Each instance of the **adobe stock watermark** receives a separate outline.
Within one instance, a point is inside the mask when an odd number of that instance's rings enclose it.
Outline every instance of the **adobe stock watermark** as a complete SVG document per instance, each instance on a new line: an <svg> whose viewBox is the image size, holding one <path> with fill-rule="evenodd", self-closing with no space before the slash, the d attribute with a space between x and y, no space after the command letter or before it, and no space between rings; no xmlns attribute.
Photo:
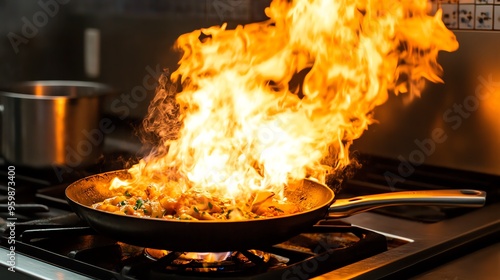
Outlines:
<svg viewBox="0 0 500 280"><path fill-rule="evenodd" d="M283 128L287 123L282 114L277 114L279 115L275 115L271 121L267 122L258 130L257 135L257 139L261 145L268 145L274 143L278 139L285 135Z"/></svg>
<svg viewBox="0 0 500 280"><path fill-rule="evenodd" d="M101 147L104 142L105 135L110 134L115 131L116 126L110 118L105 117L99 120L98 126L89 131L85 130L81 132L85 137L75 147L65 146L66 153L65 158L66 166L52 165L59 181L63 181L63 174L72 172L82 164L85 158L89 156L97 147ZM133 109L137 108L139 104L145 100L149 91L154 91L158 84L158 80L161 74L165 73L158 63L154 69L149 66L144 67L147 73L142 80L142 84L132 88L130 92L125 92L111 102L111 112L117 115L121 121L128 117Z"/></svg>
<svg viewBox="0 0 500 280"><path fill-rule="evenodd" d="M442 144L448 139L448 135L444 129L437 127L431 133L429 138L422 139L415 139L414 143L416 147L405 157L400 154L397 158L399 162L397 175L389 171L384 172L384 176L389 187L394 191L396 183L402 183L415 172L415 168L423 164L427 158L431 156L436 150L437 145ZM457 130L461 127L465 120L469 118L472 114L478 110L481 102L489 98L495 94L500 95L500 81L494 81L491 73L487 79L481 75L477 78L479 82L473 95L469 95L460 103L456 103L450 108L445 111L442 116L443 122L448 125L453 130Z"/></svg>
<svg viewBox="0 0 500 280"><path fill-rule="evenodd" d="M329 259L333 251L330 249L334 248L323 240L319 240L317 246L313 249L313 253L317 256L301 263L300 265L294 266L290 269L286 270L282 275L281 280L301 280L310 279L313 274L318 270L320 263L325 261Z"/></svg>
<svg viewBox="0 0 500 280"><path fill-rule="evenodd" d="M228 19L232 19L237 18L238 15L243 16L247 16L247 14L243 15L239 15L243 12L248 14L248 8L249 0L209 0L207 3L208 5L213 7L218 16L221 21L224 21Z"/></svg>
<svg viewBox="0 0 500 280"><path fill-rule="evenodd" d="M41 9L33 13L33 14L30 18L23 16L21 20L23 24L21 28L21 34L10 32L6 35L15 53L18 54L20 50L19 48L21 44L26 44L39 33L39 30L44 27L48 24L50 18L54 18L60 11L61 5L65 5L71 1L69 0L39 0L37 3Z"/></svg>

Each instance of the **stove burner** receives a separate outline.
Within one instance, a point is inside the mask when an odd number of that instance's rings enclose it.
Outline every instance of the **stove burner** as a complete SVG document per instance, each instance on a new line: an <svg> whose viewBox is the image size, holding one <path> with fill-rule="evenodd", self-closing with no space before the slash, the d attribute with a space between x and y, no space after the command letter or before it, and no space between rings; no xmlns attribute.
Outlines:
<svg viewBox="0 0 500 280"><path fill-rule="evenodd" d="M144 251L145 256L164 265L166 271L176 271L210 273L228 273L241 272L246 270L253 269L258 266L273 266L279 263L278 257L273 257L272 254L257 250L209 253L191 252L187 252L183 253L157 249L146 248ZM286 259L281 256L281 260Z"/></svg>
<svg viewBox="0 0 500 280"><path fill-rule="evenodd" d="M192 253L184 253L180 254L177 258L178 260L187 261L197 261L209 263L214 262L221 262L227 259L232 256L232 252L204 253L198 253L194 252ZM146 256L154 260L160 259L172 253L179 254L179 253L163 250L150 248L146 248L144 251Z"/></svg>
<svg viewBox="0 0 500 280"><path fill-rule="evenodd" d="M16 224L16 251L46 262L99 279L180 279L199 279L217 277L228 277L232 279L277 279L299 272L312 277L372 256L387 250L387 239L382 235L359 228L327 221L311 228L306 232L281 244L256 249L227 252L215 255L211 253L186 253L144 248L120 242L101 235L84 225L74 213L67 216ZM4 234L0 239L0 245L8 244L8 236ZM309 271L311 267L316 267L314 272Z"/></svg>

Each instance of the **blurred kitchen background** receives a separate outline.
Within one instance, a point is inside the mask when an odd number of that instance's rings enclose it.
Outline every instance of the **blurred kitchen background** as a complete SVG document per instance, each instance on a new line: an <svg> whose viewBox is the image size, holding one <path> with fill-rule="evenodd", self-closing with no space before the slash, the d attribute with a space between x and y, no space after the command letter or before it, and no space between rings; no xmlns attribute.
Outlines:
<svg viewBox="0 0 500 280"><path fill-rule="evenodd" d="M0 0L0 86L4 87L19 81L34 80L83 80L96 81L111 85L124 93L130 93L134 87L143 85L143 78L157 69L167 68L174 71L179 55L170 48L177 37L192 30L228 22L230 27L250 22L266 20L264 9L271 0L51 0L29 1ZM444 68L444 84L429 84L421 97L408 103L404 96L391 96L389 102L377 109L375 115L381 123L372 125L371 129L356 143L355 148L361 152L407 160L418 166L422 153L424 163L500 175L500 30L500 0L430 1L431 12L439 5L443 6L445 24L456 33L461 48L453 53L442 53L439 59ZM431 138L436 129L442 130L446 139L427 152L415 143ZM148 91L147 97L137 102L137 107L126 117L139 120L144 116L154 92ZM108 107L107 114L114 114Z"/></svg>
<svg viewBox="0 0 500 280"><path fill-rule="evenodd" d="M91 80L109 84L126 92L143 84L143 79L148 73L145 68L157 69L168 68L171 72L175 69L180 55L171 48L178 35L198 29L228 22L229 26L265 19L264 8L271 1L265 0L249 1L205 0L149 0L145 1L125 0L52 0L30 1L0 0L0 85L7 85L17 81L57 79L72 80ZM151 91L149 96L132 112L131 117L142 117L153 94ZM34 27L35 31L25 27L27 21ZM30 38L32 32L37 33Z"/></svg>

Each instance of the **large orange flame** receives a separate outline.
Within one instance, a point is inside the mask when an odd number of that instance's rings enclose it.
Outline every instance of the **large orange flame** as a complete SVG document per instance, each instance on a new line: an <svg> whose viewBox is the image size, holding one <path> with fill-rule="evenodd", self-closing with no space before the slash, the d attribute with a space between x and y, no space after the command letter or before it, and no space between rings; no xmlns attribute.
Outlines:
<svg viewBox="0 0 500 280"><path fill-rule="evenodd" d="M179 37L175 45L184 52L178 68L171 76L172 80L182 82L182 90L176 97L177 104L167 102L170 91L164 88L159 90L146 122L146 129L158 135L159 144L151 154L130 170L134 178L128 182L116 181L112 188L141 190L150 184L160 191L175 196L192 188L237 201L246 201L253 190L269 190L281 195L286 183L314 175L322 182L325 169L322 161L328 156L333 170L340 170L350 163L349 147L374 120L371 115L373 109L386 101L389 92L419 95L426 79L438 83L441 69L436 60L439 50L453 51L459 47L455 37L442 23L440 10L433 16L427 15L427 0L376 1L372 0L274 0L266 10L269 20L237 27L229 31L226 25L200 29ZM176 106L180 106L179 119L182 123L180 130L172 138L172 119L167 116ZM298 87L293 85L298 73L305 75Z"/></svg>

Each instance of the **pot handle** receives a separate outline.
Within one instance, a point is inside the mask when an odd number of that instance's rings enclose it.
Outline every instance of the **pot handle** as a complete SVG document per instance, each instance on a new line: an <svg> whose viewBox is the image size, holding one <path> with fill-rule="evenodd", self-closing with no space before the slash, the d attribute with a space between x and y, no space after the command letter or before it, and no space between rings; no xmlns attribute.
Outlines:
<svg viewBox="0 0 500 280"><path fill-rule="evenodd" d="M361 196L345 199L336 199L333 204L329 207L327 218L341 218L350 216L359 213L382 207L400 205L430 205L441 206L464 207L481 207L485 204L486 196L486 192L477 190L467 189L452 189L448 190L408 191L386 193L380 194Z"/></svg>

